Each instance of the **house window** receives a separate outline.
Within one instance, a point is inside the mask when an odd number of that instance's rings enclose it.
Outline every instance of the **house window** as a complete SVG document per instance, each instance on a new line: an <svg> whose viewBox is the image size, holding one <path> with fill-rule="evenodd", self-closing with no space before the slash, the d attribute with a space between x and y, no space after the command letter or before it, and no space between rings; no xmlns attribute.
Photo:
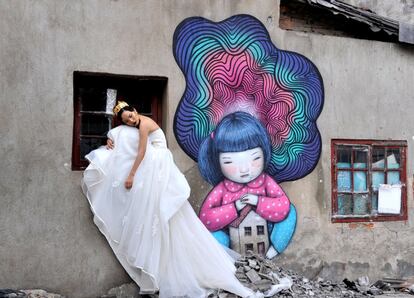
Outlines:
<svg viewBox="0 0 414 298"><path fill-rule="evenodd" d="M150 117L161 126L162 113L161 108L162 97L165 91L167 80L165 77L146 77L83 72L74 72L73 82L74 88L74 118L72 152L72 170L82 170L89 164L84 156L91 151L106 143L106 133L112 128L120 124L112 115L112 109L117 100L124 100L137 109L139 113Z"/></svg>
<svg viewBox="0 0 414 298"><path fill-rule="evenodd" d="M255 246L251 243L247 243L249 244L245 244L245 252L249 251L253 251L254 247Z"/></svg>
<svg viewBox="0 0 414 298"><path fill-rule="evenodd" d="M247 236L251 236L252 234L252 228L250 227L244 227L244 235Z"/></svg>
<svg viewBox="0 0 414 298"><path fill-rule="evenodd" d="M332 222L390 221L395 220L407 220L406 170L406 157L407 141L346 140L334 138L331 142L332 196Z"/></svg>
<svg viewBox="0 0 414 298"><path fill-rule="evenodd" d="M262 225L258 226L257 227L257 235L264 235L265 234L264 230L264 226L260 226Z"/></svg>

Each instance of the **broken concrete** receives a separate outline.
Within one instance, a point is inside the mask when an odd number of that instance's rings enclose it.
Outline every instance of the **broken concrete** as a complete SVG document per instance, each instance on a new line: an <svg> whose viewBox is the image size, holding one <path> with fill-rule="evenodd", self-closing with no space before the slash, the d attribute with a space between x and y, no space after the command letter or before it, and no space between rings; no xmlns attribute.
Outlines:
<svg viewBox="0 0 414 298"><path fill-rule="evenodd" d="M101 298L138 298L143 297L143 296L139 294L139 287L134 283L130 283L128 284L124 284L118 287L117 287L110 289L106 295L101 296Z"/></svg>
<svg viewBox="0 0 414 298"><path fill-rule="evenodd" d="M362 276L355 281L345 279L341 282L334 282L328 279L319 277L314 280L311 280L295 272L277 266L274 262L249 252L247 256L243 256L235 262L236 268L236 277L247 287L256 292L264 293L264 297L323 297L327 298L346 297L350 298L369 297L392 297L396 298L413 297L414 293L414 277L403 279L384 278L371 284L368 276ZM150 297L155 298L159 296L155 294L149 295L140 295L138 286L134 283L129 283L110 289L107 294L99 298L133 298ZM20 298L65 298L57 294L48 293L43 290L18 290L0 289L0 297L9 298L13 297ZM212 290L207 298L237 298L238 296L219 289Z"/></svg>
<svg viewBox="0 0 414 298"><path fill-rule="evenodd" d="M267 297L356 297L404 297L414 292L414 279L394 279L386 278L371 284L368 276L362 276L355 281L345 279L341 282L335 282L326 278L319 277L313 280L311 280L297 273L278 266L275 263L260 256L251 253L246 256L241 257L235 264L237 268L236 273L237 278L246 286L255 291L260 291ZM218 290L208 297L211 298L236 297L229 293Z"/></svg>
<svg viewBox="0 0 414 298"><path fill-rule="evenodd" d="M40 289L19 290L7 289L0 289L0 298L65 298L65 297L58 294L52 293L48 293L47 291Z"/></svg>

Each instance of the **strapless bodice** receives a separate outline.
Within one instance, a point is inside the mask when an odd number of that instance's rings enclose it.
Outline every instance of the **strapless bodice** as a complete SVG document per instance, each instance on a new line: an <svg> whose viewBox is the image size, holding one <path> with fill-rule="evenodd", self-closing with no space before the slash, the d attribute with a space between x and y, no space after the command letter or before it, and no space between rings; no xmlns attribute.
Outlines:
<svg viewBox="0 0 414 298"><path fill-rule="evenodd" d="M160 127L158 129L149 134L148 141L149 139L149 143L155 147L166 147L166 139L164 134Z"/></svg>

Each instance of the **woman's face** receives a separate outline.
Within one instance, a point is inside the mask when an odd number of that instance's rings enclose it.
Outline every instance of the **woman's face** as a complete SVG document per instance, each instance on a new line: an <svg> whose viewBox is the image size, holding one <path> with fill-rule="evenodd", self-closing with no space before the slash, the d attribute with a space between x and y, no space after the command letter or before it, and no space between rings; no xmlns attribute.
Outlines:
<svg viewBox="0 0 414 298"><path fill-rule="evenodd" d="M125 110L122 112L121 117L123 123L129 126L134 126L134 127L138 124L139 118L137 111L134 109L133 111L129 111Z"/></svg>
<svg viewBox="0 0 414 298"><path fill-rule="evenodd" d="M263 151L261 147L257 147L246 151L236 152L227 152L219 154L219 159L221 170L224 176L228 179L235 182L240 183L247 183L255 179L263 172L264 166L264 158Z"/></svg>

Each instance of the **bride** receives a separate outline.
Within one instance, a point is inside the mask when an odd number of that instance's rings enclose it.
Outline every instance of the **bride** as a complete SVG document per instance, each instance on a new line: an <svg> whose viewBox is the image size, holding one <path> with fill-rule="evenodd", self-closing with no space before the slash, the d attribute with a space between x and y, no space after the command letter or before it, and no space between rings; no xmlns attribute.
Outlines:
<svg viewBox="0 0 414 298"><path fill-rule="evenodd" d="M235 268L232 260L199 220L187 199L190 194L190 188L184 176L175 165L172 155L167 147L164 133L151 118L138 114L136 110L124 102L119 102L113 112L125 124L108 131L108 149L102 146L85 156L91 162L83 174L82 188L90 204L94 217L94 222L105 236L116 256L129 275L139 285L141 294L159 293L159 297L186 297L190 298L205 297L208 289L223 289L243 297L253 296L253 292L242 285L234 276Z"/></svg>

